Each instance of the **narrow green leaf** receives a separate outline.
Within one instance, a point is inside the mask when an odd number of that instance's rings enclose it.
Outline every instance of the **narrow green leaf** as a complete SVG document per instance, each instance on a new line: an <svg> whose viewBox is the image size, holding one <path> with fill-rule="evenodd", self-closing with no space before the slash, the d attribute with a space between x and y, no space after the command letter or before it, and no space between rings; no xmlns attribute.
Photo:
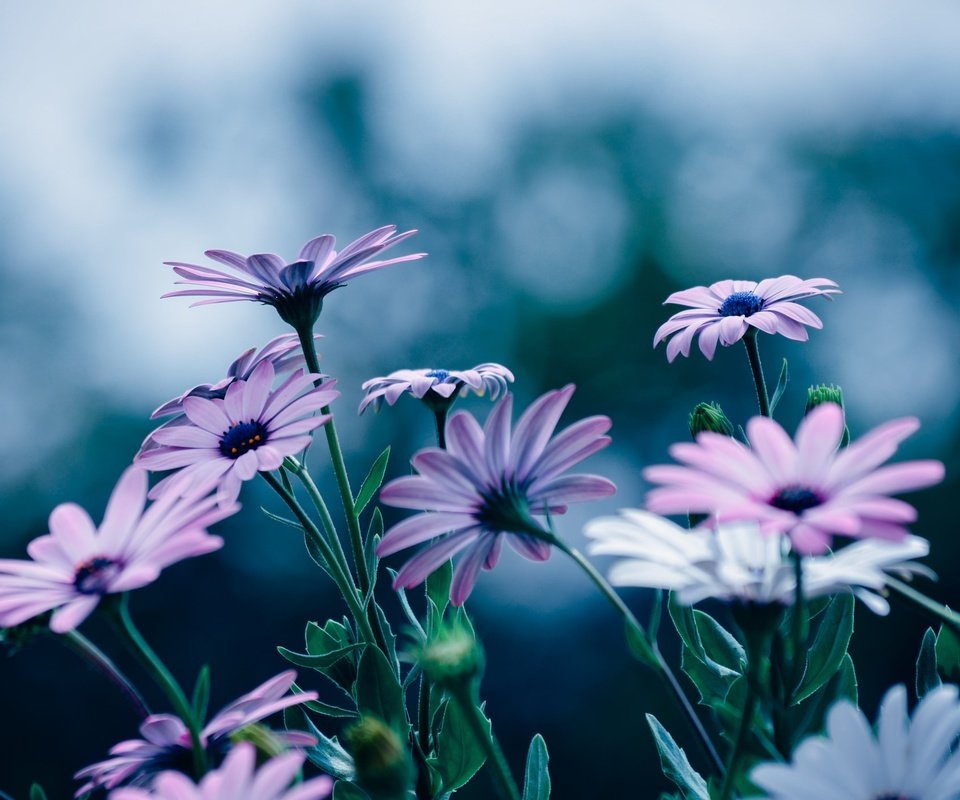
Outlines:
<svg viewBox="0 0 960 800"><path fill-rule="evenodd" d="M917 696L920 700L930 691L940 686L942 682L937 671L936 636L933 630L928 627L923 637L921 646L916 665L916 690Z"/></svg>
<svg viewBox="0 0 960 800"><path fill-rule="evenodd" d="M324 555L308 533L304 530L304 540L305 546L312 560L325 571L328 575L331 574L329 566Z"/></svg>
<svg viewBox="0 0 960 800"><path fill-rule="evenodd" d="M397 673L384 655L378 648L371 646L365 649L359 661L355 693L358 708L362 714L369 713L379 718L399 732L405 731L406 717L402 687L397 678Z"/></svg>
<svg viewBox="0 0 960 800"><path fill-rule="evenodd" d="M548 769L548 751L543 737L538 733L533 737L528 752L526 763L522 800L549 800L551 789L551 782Z"/></svg>
<svg viewBox="0 0 960 800"><path fill-rule="evenodd" d="M375 461L360 487L355 500L355 512L358 517L380 487L383 481L391 449L388 445Z"/></svg>
<svg viewBox="0 0 960 800"><path fill-rule="evenodd" d="M30 789L29 796L29 800L47 800L47 796L41 785L37 783L33 783Z"/></svg>
<svg viewBox="0 0 960 800"><path fill-rule="evenodd" d="M658 635L660 623L662 619L663 603L663 591L659 589L655 591L648 625L647 629L648 633L648 637L651 642L656 642Z"/></svg>
<svg viewBox="0 0 960 800"><path fill-rule="evenodd" d="M426 589L428 597L433 600L442 614L448 604L453 571L452 562L449 560L428 576L426 580Z"/></svg>
<svg viewBox="0 0 960 800"><path fill-rule="evenodd" d="M854 705L858 705L858 690L856 674L852 659L848 653L844 657L837 672L828 682L801 704L786 709L787 728L791 731L791 740L795 745L810 735L819 734L823 730L827 713L832 705L841 700L847 700Z"/></svg>
<svg viewBox="0 0 960 800"><path fill-rule="evenodd" d="M632 655L638 660L655 670L659 670L659 662L650 642L645 634L634 627L630 622L625 622L625 634L628 647Z"/></svg>
<svg viewBox="0 0 960 800"><path fill-rule="evenodd" d="M939 672L944 677L954 681L960 679L960 639L954 631L947 625L942 625L936 639L936 658Z"/></svg>
<svg viewBox="0 0 960 800"><path fill-rule="evenodd" d="M652 732L658 751L663 774L680 789L684 800L709 800L706 781L691 766L684 751L680 748L666 730L653 715L648 713L646 718Z"/></svg>
<svg viewBox="0 0 960 800"><path fill-rule="evenodd" d="M319 701L305 701L302 705L310 710L322 715L335 718L354 718L359 715L356 711ZM304 690L294 682L291 686L291 691L295 694L303 694Z"/></svg>
<svg viewBox="0 0 960 800"><path fill-rule="evenodd" d="M770 399L769 406L770 413L772 415L783 395L789 381L788 366L787 358L784 358L776 387L773 394Z"/></svg>
<svg viewBox="0 0 960 800"><path fill-rule="evenodd" d="M794 705L809 697L828 681L837 671L847 651L854 627L854 598L851 592L836 594L820 618L817 630L807 654L807 668L798 688L793 697Z"/></svg>
<svg viewBox="0 0 960 800"><path fill-rule="evenodd" d="M355 784L341 780L336 782L332 796L332 800L369 800L369 796Z"/></svg>
<svg viewBox="0 0 960 800"><path fill-rule="evenodd" d="M275 514L261 505L261 511L270 519L276 522L301 530L303 529L301 524L297 521Z"/></svg>
<svg viewBox="0 0 960 800"><path fill-rule="evenodd" d="M354 643L333 651L320 655L300 654L278 645L277 649L281 656L295 665L320 671L324 671L341 659L364 645Z"/></svg>
<svg viewBox="0 0 960 800"><path fill-rule="evenodd" d="M303 749L308 759L322 770L338 780L352 781L355 777L355 769L352 757L338 742L336 737L330 738L322 733L299 706L292 706L285 709L283 713L286 730L304 731L314 736L318 741L317 745Z"/></svg>
<svg viewBox="0 0 960 800"><path fill-rule="evenodd" d="M438 755L428 759L428 763L438 771L442 780L442 789L444 793L452 792L466 784L484 764L486 758L483 746L477 739L459 704L455 702L448 702L445 707L441 726L437 736Z"/></svg>
<svg viewBox="0 0 960 800"><path fill-rule="evenodd" d="M208 665L204 665L201 669L194 687L191 704L194 712L195 718L201 722L206 719L209 698L210 686L210 670Z"/></svg>

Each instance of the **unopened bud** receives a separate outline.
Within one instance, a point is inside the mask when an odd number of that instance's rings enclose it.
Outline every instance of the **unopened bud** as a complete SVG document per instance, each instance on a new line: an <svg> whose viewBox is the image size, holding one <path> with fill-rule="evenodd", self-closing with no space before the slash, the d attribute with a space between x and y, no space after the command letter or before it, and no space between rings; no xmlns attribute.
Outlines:
<svg viewBox="0 0 960 800"><path fill-rule="evenodd" d="M839 406L843 410L845 406L841 387L834 385L828 385L824 384L809 387L807 391L807 398L805 410L805 415L810 413L811 410L820 405L827 403L833 403ZM839 446L844 447L849 443L850 437L849 430L845 423L842 437Z"/></svg>
<svg viewBox="0 0 960 800"><path fill-rule="evenodd" d="M358 784L375 800L403 800L406 796L413 773L407 750L398 734L379 718L367 715L344 732L348 748L354 760Z"/></svg>
<svg viewBox="0 0 960 800"><path fill-rule="evenodd" d="M419 651L419 663L431 682L443 688L451 689L470 684L483 673L484 659L482 650L473 633L463 624L454 623L441 627L437 632Z"/></svg>
<svg viewBox="0 0 960 800"><path fill-rule="evenodd" d="M733 425L723 412L719 404L712 402L701 402L694 408L689 417L689 426L690 432L694 439L701 432L712 432L733 437L734 431Z"/></svg>

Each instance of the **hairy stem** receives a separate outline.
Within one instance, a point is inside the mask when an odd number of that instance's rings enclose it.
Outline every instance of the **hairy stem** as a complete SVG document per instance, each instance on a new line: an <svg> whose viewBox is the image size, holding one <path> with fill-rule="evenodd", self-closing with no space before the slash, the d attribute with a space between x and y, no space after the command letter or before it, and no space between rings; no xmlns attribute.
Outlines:
<svg viewBox="0 0 960 800"><path fill-rule="evenodd" d="M768 394L759 355L756 329L752 329L744 335L743 340L745 345L756 390L760 414L767 417L771 416Z"/></svg>

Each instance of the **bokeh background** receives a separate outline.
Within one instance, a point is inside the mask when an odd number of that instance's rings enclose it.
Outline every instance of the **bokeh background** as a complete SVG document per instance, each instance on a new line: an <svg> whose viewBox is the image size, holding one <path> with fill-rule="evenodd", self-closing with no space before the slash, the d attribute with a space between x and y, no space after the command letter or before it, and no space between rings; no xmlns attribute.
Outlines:
<svg viewBox="0 0 960 800"><path fill-rule="evenodd" d="M148 430L151 409L195 383L218 380L237 353L284 330L273 311L249 303L189 309L186 299L159 300L174 278L164 260L200 260L208 247L294 256L303 241L327 231L346 242L383 223L421 231L411 244L430 258L365 277L329 297L320 324L324 369L339 378L338 423L355 483L385 443L394 446L390 475L402 474L413 450L432 441L431 417L413 401L357 419L361 381L405 366L464 367L492 359L512 367L521 404L570 380L578 385L567 419L602 412L614 418L614 444L590 464L621 487L615 499L570 511L560 531L579 546L586 519L643 501L642 465L665 461L667 444L686 436L686 413L697 400L716 399L739 421L752 414L752 391L742 348L668 364L650 345L669 291L726 277L759 278L787 273L838 280L845 292L833 303L810 301L826 324L805 346L765 336L761 348L771 381L787 356L792 380L778 416L790 427L798 421L809 382L842 383L854 435L897 415L919 415L924 425L901 454L944 459L948 482L915 498L941 581L930 591L956 607L960 558L952 500L957 492L960 293L960 7L951 2L667 3L608 0L593 3L285 2L0 1L0 417L2 428L0 557L20 557L57 502L77 500L99 518L111 488ZM517 772L532 734L542 731L550 749L556 798L655 797L664 786L642 712L653 711L703 763L656 681L625 654L619 623L579 572L561 558L535 566L511 555L482 578L469 604L490 657L482 694ZM134 611L157 648L187 684L203 662L212 665L214 709L286 667L274 646L299 646L304 621L343 613L329 585L304 555L301 540L259 514L274 499L252 483L244 489L245 513L221 527L228 544L220 553L177 566L133 598ZM109 685L50 640L0 661L0 789L19 799L38 778L54 798L70 796L71 774L135 732L135 719ZM896 603L888 623L859 610L854 645L863 705L872 711L885 686L910 680L925 620ZM488 798L491 786L483 773L459 796ZM110 633L93 619L84 631L115 653ZM627 600L643 613L650 596L637 590ZM462 405L485 415L487 400L470 399Z"/></svg>

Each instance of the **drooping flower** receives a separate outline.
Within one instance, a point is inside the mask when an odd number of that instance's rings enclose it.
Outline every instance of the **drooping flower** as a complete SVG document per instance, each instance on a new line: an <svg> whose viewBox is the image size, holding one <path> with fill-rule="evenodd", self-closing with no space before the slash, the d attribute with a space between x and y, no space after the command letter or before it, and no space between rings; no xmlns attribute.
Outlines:
<svg viewBox="0 0 960 800"><path fill-rule="evenodd" d="M185 397L181 405L189 424L162 426L149 435L147 444L137 456L137 462L149 470L180 470L156 486L150 494L160 494L168 491L207 492L216 484L220 498L229 501L238 496L242 482L253 478L257 472L276 470L285 457L302 451L311 441L310 432L329 420L331 415L312 416L339 396L332 381L314 385L322 376L296 371L286 378L278 388L272 389L276 372L269 359L257 365L247 379L234 379L222 398Z"/></svg>
<svg viewBox="0 0 960 800"><path fill-rule="evenodd" d="M299 330L313 325L321 311L324 296L357 276L393 264L421 259L426 253L417 253L389 259L371 261L375 256L416 234L415 229L396 235L396 226L389 225L377 229L357 239L338 252L335 248L335 236L326 233L309 241L301 248L297 260L289 263L276 254L256 254L246 257L226 250L211 250L204 252L207 257L232 269L239 277L210 267L178 262L165 262L184 279L176 283L198 287L166 293L163 297L182 296L196 296L208 298L193 305L239 301L254 301L273 306L284 320Z"/></svg>
<svg viewBox="0 0 960 800"><path fill-rule="evenodd" d="M451 371L439 369L398 370L384 377L373 378L363 383L361 388L366 392L357 412L362 414L366 407L372 403L376 412L384 399L391 406L405 393L409 392L413 397L423 400L430 405L446 408L453 402L457 393L464 397L471 390L478 395L489 393L491 400L496 400L501 393L507 393L507 383L515 381L513 373L504 366L494 363L485 363L463 371Z"/></svg>
<svg viewBox="0 0 960 800"><path fill-rule="evenodd" d="M656 588L675 591L682 604L693 605L707 598L746 603L790 605L794 602L796 585L794 567L788 558L789 542L779 533L764 535L755 522L727 522L713 531L702 529L687 530L658 515L642 510L624 509L619 517L602 517L589 522L584 533L595 540L589 547L591 554L623 557L610 568L609 577L613 585ZM888 602L877 593L886 585L887 572L903 576L930 573L912 560L929 554L929 543L920 537L908 536L901 541L861 540L828 555L809 557L804 563L804 595L809 598L829 595L850 590L874 612L885 615L889 612Z"/></svg>
<svg viewBox="0 0 960 800"><path fill-rule="evenodd" d="M739 280L718 281L708 287L699 286L671 294L663 303L682 305L691 308L673 315L655 332L654 348L663 340L672 335L666 349L668 361L672 362L679 352L688 357L693 339L699 332L699 346L702 353L711 361L718 342L726 347L736 343L751 329L773 334L779 333L790 339L805 342L808 338L807 326L820 329L823 324L816 314L794 301L815 296L829 296L840 292L836 282L822 278L803 280L791 274L758 282Z"/></svg>
<svg viewBox="0 0 960 800"><path fill-rule="evenodd" d="M50 533L33 540L26 549L32 560L0 559L0 627L11 627L51 610L50 628L59 634L73 630L91 614L104 595L129 591L154 582L163 568L185 559L211 552L222 546L222 538L208 534L206 528L239 510L237 504L218 505L215 497L163 497L145 508L148 478L143 470L132 466L124 472L111 495L101 525L97 528L86 511L74 503L59 504L49 516Z"/></svg>
<svg viewBox="0 0 960 800"><path fill-rule="evenodd" d="M455 554L466 551L455 568L451 589L451 601L461 605L473 587L480 569L492 569L499 559L504 539L523 557L541 562L550 556L550 548L540 517L565 512L568 503L598 499L615 493L615 485L601 476L565 473L570 468L611 442L605 434L611 423L605 415L586 418L553 435L556 425L575 388L572 384L546 393L527 409L511 432L512 395L506 394L492 410L483 429L469 413L459 411L446 422L447 449L429 448L419 451L411 460L419 475L397 478L382 489L380 499L387 505L424 511L391 527L376 550L381 557L437 538L402 567L394 582L395 587L414 587Z"/></svg>
<svg viewBox="0 0 960 800"><path fill-rule="evenodd" d="M87 767L77 773L75 778L86 782L76 793L78 797L96 788L112 789L124 785L149 786L158 773L169 770L191 773L193 766L192 742L187 725L177 716L170 714L155 714L147 718L140 726L141 739L132 739L118 743L110 751L111 758ZM290 670L279 674L226 706L213 717L201 731L200 738L210 764L216 767L231 748L231 736L245 727L258 722L280 710L318 698L315 692L288 694L297 674ZM296 731L271 731L272 736L281 746L292 747L312 746L317 743L312 735Z"/></svg>
<svg viewBox="0 0 960 800"><path fill-rule="evenodd" d="M751 781L765 791L769 800L948 800L960 796L960 753L954 748L960 732L960 704L956 685L942 685L927 693L910 718L907 709L907 694L903 685L889 689L881 704L876 734L862 712L847 700L835 704L828 714L825 735L807 738L796 750L790 764L763 764L751 770Z"/></svg>
<svg viewBox="0 0 960 800"><path fill-rule="evenodd" d="M800 423L794 442L777 422L767 417L755 417L746 425L750 448L731 437L708 432L699 434L695 443L674 444L669 453L684 466L665 465L646 468L643 477L660 486L649 492L646 507L660 514L699 513L711 515L708 523L741 520L756 520L763 532L788 534L796 551L805 554L825 553L834 534L860 538L871 537L900 541L909 534L905 526L916 520L916 510L906 502L887 496L933 485L943 479L944 467L938 460L917 460L882 466L895 452L899 443L920 427L916 418L901 418L880 426L838 451L844 431L844 415L839 406L829 403L815 407Z"/></svg>
<svg viewBox="0 0 960 800"><path fill-rule="evenodd" d="M257 768L255 747L248 743L239 743L229 754L220 768L207 774L198 785L180 772L165 772L157 776L152 789L130 787L117 789L109 794L110 800L321 800L331 794L333 782L329 776L320 776L292 786L306 757L301 753L293 752L278 755Z"/></svg>

